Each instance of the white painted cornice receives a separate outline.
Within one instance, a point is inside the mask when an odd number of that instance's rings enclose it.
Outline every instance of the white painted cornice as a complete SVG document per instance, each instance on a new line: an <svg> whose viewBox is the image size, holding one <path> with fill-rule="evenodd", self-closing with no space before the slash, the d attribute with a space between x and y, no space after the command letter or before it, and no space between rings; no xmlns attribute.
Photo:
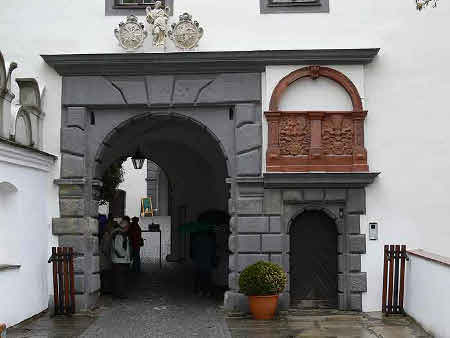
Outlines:
<svg viewBox="0 0 450 338"><path fill-rule="evenodd" d="M57 158L55 156L36 150L18 145L8 141L0 141L0 162L9 163L25 167L33 168L42 171L49 172L52 168Z"/></svg>

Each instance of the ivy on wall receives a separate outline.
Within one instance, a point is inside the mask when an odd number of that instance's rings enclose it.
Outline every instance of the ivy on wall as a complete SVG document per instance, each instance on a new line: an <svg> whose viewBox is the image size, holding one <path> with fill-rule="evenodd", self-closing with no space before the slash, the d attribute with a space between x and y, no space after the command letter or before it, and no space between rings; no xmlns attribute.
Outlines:
<svg viewBox="0 0 450 338"><path fill-rule="evenodd" d="M425 8L430 6L434 8L437 7L438 1L440 0L416 0L416 6L417 10L421 11L421 10L425 9Z"/></svg>
<svg viewBox="0 0 450 338"><path fill-rule="evenodd" d="M122 161L118 161L120 162L113 163L105 172L102 178L103 185L100 194L100 198L99 205L104 205L111 202L114 198L118 187L124 180L124 171L122 167Z"/></svg>

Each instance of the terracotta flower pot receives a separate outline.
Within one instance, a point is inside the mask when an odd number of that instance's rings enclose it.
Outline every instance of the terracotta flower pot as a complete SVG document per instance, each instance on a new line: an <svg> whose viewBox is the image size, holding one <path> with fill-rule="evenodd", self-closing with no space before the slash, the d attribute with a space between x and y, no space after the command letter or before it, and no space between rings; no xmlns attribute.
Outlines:
<svg viewBox="0 0 450 338"><path fill-rule="evenodd" d="M273 318L278 304L278 295L270 295L268 296L249 296L249 307L254 319L259 320L269 320Z"/></svg>

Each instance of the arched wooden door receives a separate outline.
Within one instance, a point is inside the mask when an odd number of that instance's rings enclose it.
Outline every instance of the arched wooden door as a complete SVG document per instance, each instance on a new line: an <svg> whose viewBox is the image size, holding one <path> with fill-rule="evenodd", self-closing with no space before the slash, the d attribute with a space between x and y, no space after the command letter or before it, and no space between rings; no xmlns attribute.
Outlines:
<svg viewBox="0 0 450 338"><path fill-rule="evenodd" d="M306 211L300 215L294 220L290 229L290 249L291 253L290 262L290 276L291 302L293 306L310 307L337 307L337 232L335 222L327 215L321 211Z"/></svg>

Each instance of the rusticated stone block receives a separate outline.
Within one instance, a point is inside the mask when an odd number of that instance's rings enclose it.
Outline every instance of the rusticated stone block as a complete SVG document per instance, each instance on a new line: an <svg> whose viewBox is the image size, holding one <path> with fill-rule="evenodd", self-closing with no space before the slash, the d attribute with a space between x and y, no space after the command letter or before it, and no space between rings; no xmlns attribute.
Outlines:
<svg viewBox="0 0 450 338"><path fill-rule="evenodd" d="M349 290L352 292L366 292L367 290L367 275L364 271L359 273L354 273L348 274Z"/></svg>
<svg viewBox="0 0 450 338"><path fill-rule="evenodd" d="M233 216L231 217L229 222L230 226L230 231L233 233L237 233L238 231L238 227L239 221L238 223L238 218L237 216Z"/></svg>
<svg viewBox="0 0 450 338"><path fill-rule="evenodd" d="M347 192L347 198L346 209L347 213L354 214L365 214L366 198L365 191L364 187L359 189L349 189Z"/></svg>
<svg viewBox="0 0 450 338"><path fill-rule="evenodd" d="M254 104L237 104L235 107L235 114L236 126L238 127L246 123L253 123L256 119L256 105Z"/></svg>
<svg viewBox="0 0 450 338"><path fill-rule="evenodd" d="M305 189L304 192L304 200L307 201L322 201L324 197L324 194L322 189Z"/></svg>
<svg viewBox="0 0 450 338"><path fill-rule="evenodd" d="M345 201L346 199L346 191L343 189L326 189L325 192L325 200L328 201Z"/></svg>
<svg viewBox="0 0 450 338"><path fill-rule="evenodd" d="M66 178L83 177L85 174L85 169L84 158L79 156L68 154L62 154L61 172L61 176L62 178Z"/></svg>
<svg viewBox="0 0 450 338"><path fill-rule="evenodd" d="M232 102L237 102L261 101L261 77L259 73L229 73L219 75L214 82L201 91L201 93L198 98L198 103Z"/></svg>
<svg viewBox="0 0 450 338"><path fill-rule="evenodd" d="M342 255L338 255L338 272L344 273L345 272L357 272L361 271L361 255L357 254L344 254Z"/></svg>
<svg viewBox="0 0 450 338"><path fill-rule="evenodd" d="M239 254L238 259L239 272L243 271L246 267L259 261L269 261L269 255L265 254Z"/></svg>
<svg viewBox="0 0 450 338"><path fill-rule="evenodd" d="M287 254L282 254L282 266L285 272L288 273L290 272L290 256Z"/></svg>
<svg viewBox="0 0 450 338"><path fill-rule="evenodd" d="M91 294L100 290L100 275L98 274L91 274L87 275L87 289L86 291Z"/></svg>
<svg viewBox="0 0 450 338"><path fill-rule="evenodd" d="M84 216L85 212L85 208L84 199L60 199L59 203L60 207L60 212L61 216Z"/></svg>
<svg viewBox="0 0 450 338"><path fill-rule="evenodd" d="M248 150L253 149L257 147L261 147L262 143L262 134L261 136L262 130L261 125L257 124L248 124L242 126L236 130L236 149L238 153Z"/></svg>
<svg viewBox="0 0 450 338"><path fill-rule="evenodd" d="M146 76L147 85L148 91L149 102L147 103L150 105L155 105L170 104L172 95L174 76Z"/></svg>
<svg viewBox="0 0 450 338"><path fill-rule="evenodd" d="M281 294L279 295L278 302L278 311L285 311L289 309L290 303L290 294L287 289Z"/></svg>
<svg viewBox="0 0 450 338"><path fill-rule="evenodd" d="M59 238L59 245L62 247L72 247L75 253L86 253L86 239L84 236L78 235L60 235Z"/></svg>
<svg viewBox="0 0 450 338"><path fill-rule="evenodd" d="M238 199L237 202L237 212L242 215L243 215L247 214L252 215L262 214L262 209L263 199L247 198L243 199Z"/></svg>
<svg viewBox="0 0 450 338"><path fill-rule="evenodd" d="M349 253L362 254L366 253L366 239L364 234L360 234L362 235L352 235L348 236L348 251Z"/></svg>
<svg viewBox="0 0 450 338"><path fill-rule="evenodd" d="M344 252L344 236L342 235L338 235L337 242L337 252L341 254L345 253Z"/></svg>
<svg viewBox="0 0 450 338"><path fill-rule="evenodd" d="M224 309L226 312L239 313L245 314L249 313L248 297L245 295L241 293L233 291L226 291L224 297Z"/></svg>
<svg viewBox="0 0 450 338"><path fill-rule="evenodd" d="M284 250L284 235L272 234L266 234L262 235L262 251L265 252L283 252Z"/></svg>
<svg viewBox="0 0 450 338"><path fill-rule="evenodd" d="M281 266L282 266L283 262L282 261L282 255L280 254L270 254L270 262L275 263L273 264L277 264Z"/></svg>
<svg viewBox="0 0 450 338"><path fill-rule="evenodd" d="M213 76L210 78L205 78L205 76L187 75L175 79L175 83L173 95L173 104L185 104L194 103L200 94L202 90L210 84L214 80L215 76Z"/></svg>
<svg viewBox="0 0 450 338"><path fill-rule="evenodd" d="M282 204L281 195L281 191L279 190L271 190L265 189L264 192L264 213L266 214L279 215L281 212L281 202Z"/></svg>
<svg viewBox="0 0 450 338"><path fill-rule="evenodd" d="M241 233L264 233L269 231L269 219L270 218L261 216L262 217L242 217L238 218L238 231Z"/></svg>
<svg viewBox="0 0 450 338"><path fill-rule="evenodd" d="M282 232L281 225L281 217L279 216L270 216L269 219L269 229L271 233L280 233Z"/></svg>
<svg viewBox="0 0 450 338"><path fill-rule="evenodd" d="M237 172L237 176L259 176L261 173L261 147L252 151L247 152L236 156Z"/></svg>
<svg viewBox="0 0 450 338"><path fill-rule="evenodd" d="M85 274L76 274L75 276L74 274L74 279L75 293L80 294L82 294L86 292L86 281Z"/></svg>
<svg viewBox="0 0 450 338"><path fill-rule="evenodd" d="M94 234L98 234L98 220L88 217L86 218L54 218L52 224L53 235L73 235Z"/></svg>
<svg viewBox="0 0 450 338"><path fill-rule="evenodd" d="M239 252L238 251L239 247L239 243L238 236L236 235L232 235L234 236L229 236L228 243L229 250L233 253Z"/></svg>
<svg viewBox="0 0 450 338"><path fill-rule="evenodd" d="M78 128L63 128L61 131L61 152L68 152L73 154L84 155L86 148L86 133L82 130Z"/></svg>
<svg viewBox="0 0 450 338"><path fill-rule="evenodd" d="M337 297L338 303L338 309L341 310L346 310L347 308L347 301L346 297L344 293L338 293Z"/></svg>
<svg viewBox="0 0 450 338"><path fill-rule="evenodd" d="M239 252L260 252L261 250L261 239L260 235L237 235L239 244L238 249Z"/></svg>
<svg viewBox="0 0 450 338"><path fill-rule="evenodd" d="M344 220L345 222L345 226L347 230L347 233L352 234L360 234L360 215L358 214L356 215L346 215Z"/></svg>
<svg viewBox="0 0 450 338"><path fill-rule="evenodd" d="M286 201L299 202L303 201L303 191L301 190L284 190L283 193L283 201Z"/></svg>
<svg viewBox="0 0 450 338"><path fill-rule="evenodd" d="M230 271L237 271L239 270L238 259L238 254L230 254L228 258L229 262L229 266L228 267Z"/></svg>
<svg viewBox="0 0 450 338"><path fill-rule="evenodd" d="M338 291L341 292L345 292L346 290L346 275L341 273L337 275L338 279Z"/></svg>
<svg viewBox="0 0 450 338"><path fill-rule="evenodd" d="M354 311L362 312L362 294L360 293L352 293L350 296L350 309Z"/></svg>
<svg viewBox="0 0 450 338"><path fill-rule="evenodd" d="M85 107L68 107L66 113L67 114L66 125L68 127L76 127L81 129L84 130L86 129L86 116L87 112Z"/></svg>
<svg viewBox="0 0 450 338"><path fill-rule="evenodd" d="M228 285L231 291L232 290L239 291L239 280L240 274L236 273L229 273L228 276Z"/></svg>

